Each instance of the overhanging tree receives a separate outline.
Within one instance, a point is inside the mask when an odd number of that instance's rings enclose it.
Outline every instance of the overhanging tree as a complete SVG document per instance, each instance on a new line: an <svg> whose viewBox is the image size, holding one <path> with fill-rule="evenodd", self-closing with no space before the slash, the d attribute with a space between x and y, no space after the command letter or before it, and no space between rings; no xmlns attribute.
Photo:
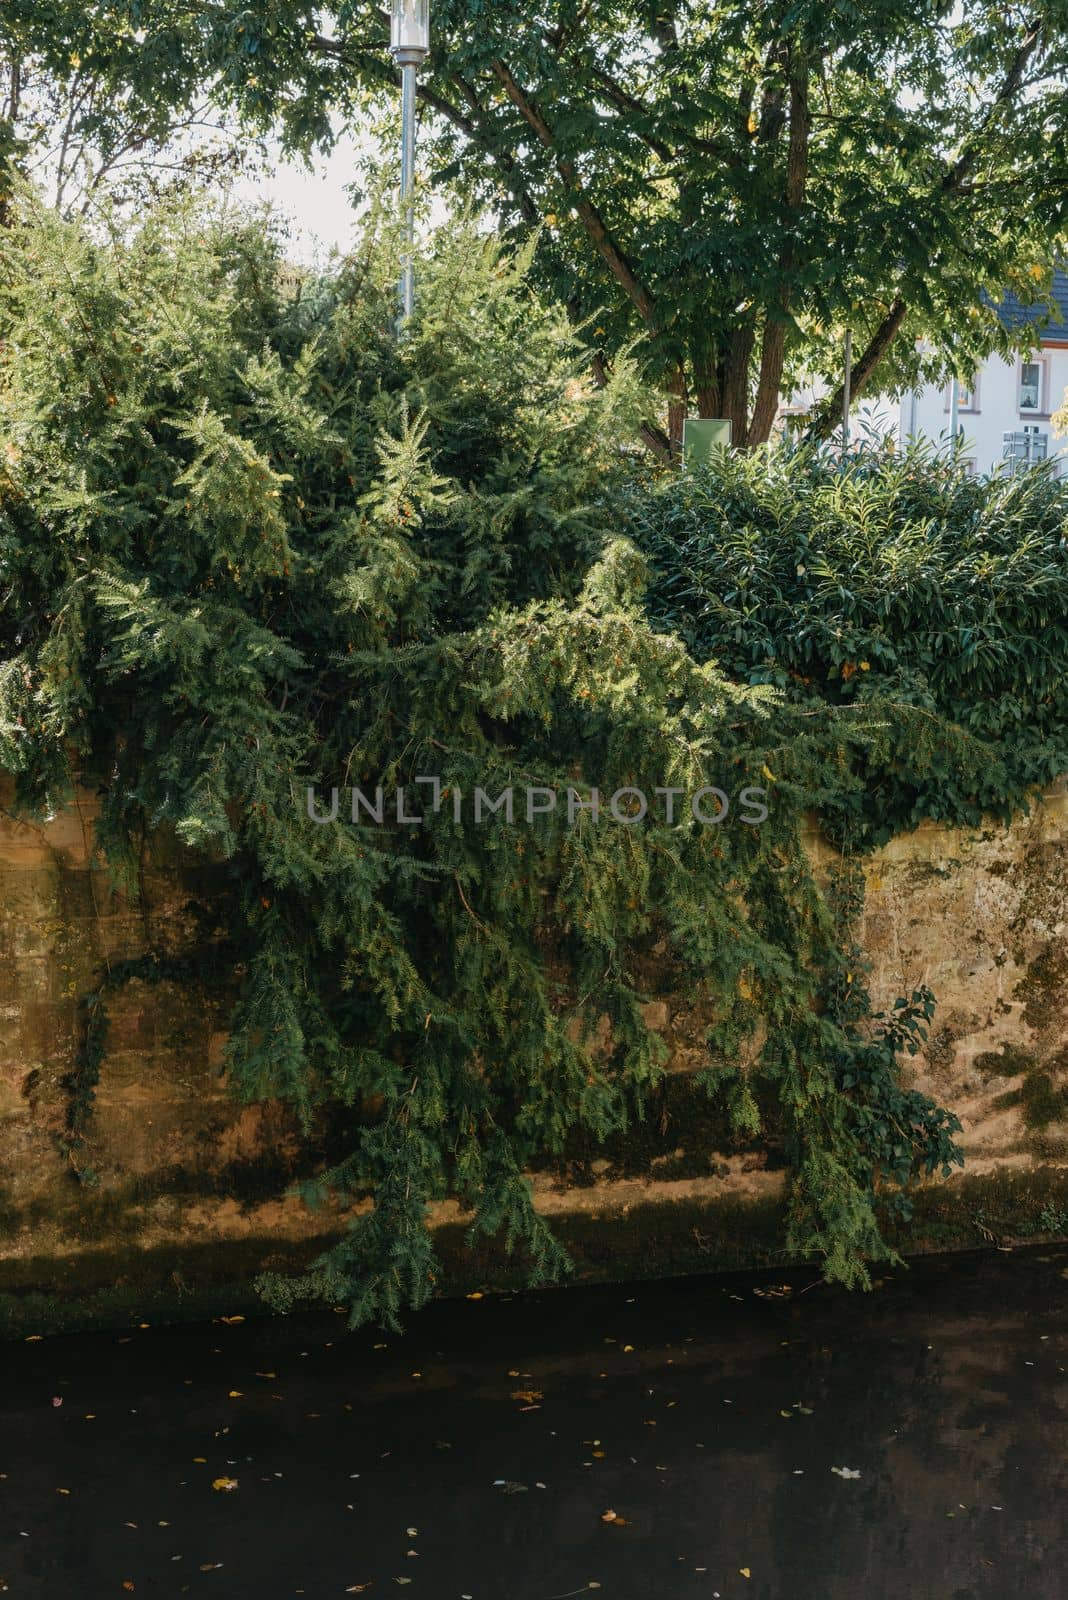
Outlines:
<svg viewBox="0 0 1068 1600"><path fill-rule="evenodd" d="M503 4L471 0L437 7L438 31L426 92L443 171L496 202L511 225L545 227L538 263L551 289L598 328L606 357L637 335L673 402L672 435L686 409L730 418L736 442L767 440L784 386L807 373L833 378L840 371L841 329L851 327L855 338L854 394L894 386L922 366L937 372L950 352L961 366L1007 339L983 293L996 300L1009 282L1032 297L1041 291L1064 218L1068 157L1065 108L1066 10L1062 3L1009 7L966 0L965 5L771 3ZM842 402L836 392L814 422L817 434L833 428Z"/></svg>
<svg viewBox="0 0 1068 1600"><path fill-rule="evenodd" d="M686 409L731 418L736 442L766 440L783 390L804 375L837 379L843 328L855 332L854 394L887 391L952 364L962 371L1009 339L992 306L1005 287L1040 298L1065 226L1068 185L1068 8L1062 0L1008 6L989 0L917 5L911 0L772 0L712 5L708 0L540 0L435 0L433 49L421 89L433 182L459 187L491 203L516 233L541 230L536 269L544 284L595 330L601 367L635 339L671 403L671 432L676 438ZM392 78L384 7L358 0L329 9L277 0L251 8L217 0L110 1L87 9L59 4L48 14L54 66L62 71L64 29L160 100L175 103L205 91L258 127L278 125L292 149L328 142L347 119L379 109ZM813 425L818 434L834 428L841 398L833 393ZM128 47L130 26L145 33L140 55Z"/></svg>
<svg viewBox="0 0 1068 1600"><path fill-rule="evenodd" d="M208 963L240 980L227 1054L229 1081L248 1098L279 1097L333 1126L340 1159L316 1181L343 1202L374 1201L299 1288L386 1318L432 1292L437 1272L427 1214L434 1201L458 1200L476 1235L500 1235L544 1277L567 1265L525 1181L530 1161L560 1154L572 1129L600 1138L640 1116L665 1054L643 1013L651 942L712 1012L705 1083L728 1103L740 1140L754 1136L764 1106L793 1173L787 1245L853 1283L883 1254L877 1195L954 1162L956 1119L898 1081L896 1055L915 1046L930 1002L921 994L892 1021L872 1024L848 931L814 880L800 841L806 808L855 781L843 746L880 740L887 708L821 713L780 702L775 689L739 687L649 624L640 605L645 566L633 546L604 534L622 521L618 442L635 424L634 391L623 366L598 390L565 315L537 302L518 264L471 228L420 263L420 311L400 342L394 334L396 255L373 229L338 274L294 282L264 232L180 208L104 242L26 204L0 242L0 768L15 772L23 805L57 805L75 764L102 792L99 840L115 872L134 889L145 829L164 828L214 865L214 887L191 949L162 944L110 973L90 999L85 1044L71 1082L66 1144L74 1169L91 1178L93 1088L106 1056L106 995L122 979L186 976ZM471 796L522 787L693 792L704 785L772 787L764 826L699 827L684 809L633 826L558 809L540 825L496 812L475 823ZM349 811L348 786L427 795L426 776L440 778L443 804L419 804L420 825ZM345 794L336 822L318 825L305 808L310 784L328 812L331 787Z"/></svg>

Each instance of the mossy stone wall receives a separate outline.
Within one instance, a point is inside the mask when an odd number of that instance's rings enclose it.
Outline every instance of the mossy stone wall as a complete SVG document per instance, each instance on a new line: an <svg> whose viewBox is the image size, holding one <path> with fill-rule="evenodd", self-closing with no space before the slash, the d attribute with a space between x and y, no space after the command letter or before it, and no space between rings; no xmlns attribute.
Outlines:
<svg viewBox="0 0 1068 1600"><path fill-rule="evenodd" d="M340 1223L328 1213L310 1213L287 1192L294 1178L327 1156L326 1148L302 1140L282 1107L239 1105L228 1094L223 1070L227 975L217 990L132 980L112 996L110 1037L88 1140L96 1184L80 1184L64 1138L70 1083L84 1020L79 1001L112 965L151 949L177 953L189 939L189 894L211 894L211 880L155 840L146 855L139 898L117 895L93 850L96 798L85 792L45 826L15 821L0 790L0 1291L0 1321L69 1322L139 1303L202 1310L233 1303L257 1269L304 1260ZM963 1118L966 1172L924 1191L902 1245L915 1248L978 1244L1066 1231L1068 1209L1068 798L1062 783L1012 826L953 831L930 824L892 842L869 861L862 941L878 1006L927 982L940 1002L927 1049L912 1067L919 1084ZM707 1018L662 980L646 1014L669 1042L672 1068L642 1125L600 1149L576 1141L563 1160L531 1175L539 1205L555 1218L584 1276L597 1277L774 1262L784 1171L774 1146L739 1145L695 1082ZM452 1284L503 1281L508 1269L491 1254L468 1260L454 1242L462 1230L454 1207L443 1206L438 1219ZM814 830L807 843L818 869L830 868L834 854Z"/></svg>

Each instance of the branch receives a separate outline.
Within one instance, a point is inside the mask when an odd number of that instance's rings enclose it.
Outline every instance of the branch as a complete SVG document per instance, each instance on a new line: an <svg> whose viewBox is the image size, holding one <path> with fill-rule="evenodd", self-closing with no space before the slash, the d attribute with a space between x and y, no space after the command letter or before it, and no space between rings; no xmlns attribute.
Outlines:
<svg viewBox="0 0 1068 1600"><path fill-rule="evenodd" d="M592 78L603 88L611 101L620 109L642 117L649 117L650 113L645 104L633 96L614 80L609 74L595 66L590 69ZM638 132L638 137L663 161L673 160L676 153L663 141L655 135Z"/></svg>
<svg viewBox="0 0 1068 1600"><path fill-rule="evenodd" d="M656 305L653 297L640 281L613 238L598 209L585 193L573 164L559 152L555 137L536 105L523 91L505 64L498 57L491 66L511 100L535 132L540 142L553 153L555 166L563 184L574 196L575 209L596 249L649 329L656 330Z"/></svg>
<svg viewBox="0 0 1068 1600"><path fill-rule="evenodd" d="M436 97L428 89L423 96L429 105L448 117L476 144L485 151L499 169L519 208L525 222L532 227L540 221L540 212L534 199L522 181L517 161L511 151L501 148L488 129L489 116L471 84L457 71L452 71L451 78L468 104L472 115L467 118L441 97Z"/></svg>
<svg viewBox="0 0 1068 1600"><path fill-rule="evenodd" d="M1001 85L969 143L943 177L937 191L937 197L959 196L965 192L966 182L980 156L986 136L991 130L1001 109L1013 99L1019 91L1028 62L1036 50L1042 35L1042 19L1036 19L1030 25L1007 70ZM863 392L904 322L909 308L903 295L898 294L853 369L852 394L858 396ZM813 420L806 436L810 440L826 439L832 434L841 414L844 398L844 385L840 385Z"/></svg>

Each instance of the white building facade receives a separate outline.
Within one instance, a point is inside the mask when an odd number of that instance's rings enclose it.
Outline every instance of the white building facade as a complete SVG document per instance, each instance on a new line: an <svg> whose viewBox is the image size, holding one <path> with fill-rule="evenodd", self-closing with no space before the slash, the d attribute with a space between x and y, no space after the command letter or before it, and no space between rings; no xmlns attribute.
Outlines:
<svg viewBox="0 0 1068 1600"><path fill-rule="evenodd" d="M1056 272L1052 291L1061 316L1041 326L1045 311L1023 306L1010 295L1002 308L1003 318L1014 331L1034 325L1034 342L1012 357L990 356L968 385L958 384L957 415L962 457L979 474L996 470L1008 456L1017 461L1056 458L1058 474L1068 474L1068 436L1056 434L1050 416L1064 405L1068 381L1068 274ZM906 440L920 436L944 444L951 436L952 393L950 385L940 388L928 387L905 395L901 405L898 436Z"/></svg>

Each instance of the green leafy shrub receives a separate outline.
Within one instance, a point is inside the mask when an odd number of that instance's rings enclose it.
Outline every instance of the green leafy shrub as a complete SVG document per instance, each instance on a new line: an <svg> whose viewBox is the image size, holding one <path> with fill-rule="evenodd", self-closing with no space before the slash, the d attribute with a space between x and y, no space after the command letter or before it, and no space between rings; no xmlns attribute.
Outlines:
<svg viewBox="0 0 1068 1600"><path fill-rule="evenodd" d="M567 1270L522 1174L536 1155L562 1151L572 1129L602 1139L639 1115L666 1053L643 1019L648 951L657 940L680 984L713 1003L708 1088L726 1094L741 1135L757 1129L755 1076L794 1171L789 1248L822 1255L832 1276L864 1282L865 1260L887 1254L876 1223L876 1190L956 1161L954 1117L896 1086L901 1028L869 1027L839 910L816 889L799 840L806 808L853 783L853 743L884 738L877 721L791 707L774 689L741 687L648 623L642 610L646 561L616 537L628 491L617 447L641 414L629 372L596 391L567 319L529 294L523 268L471 226L420 263L420 316L400 341L393 330L396 256L375 217L353 256L328 275L294 277L264 228L190 209L161 210L131 234L88 236L23 202L22 216L0 239L0 765L15 773L23 806L59 805L75 768L102 790L100 841L116 873L133 885L143 832L163 828L216 866L218 887L196 956L241 980L226 1059L238 1094L287 1099L307 1122L329 1118L343 1154L308 1191L372 1205L303 1281L267 1285L279 1305L302 1293L350 1299L354 1319L395 1316L432 1293L436 1269L427 1207L453 1197L479 1232L526 1251L534 1279ZM532 785L588 791L769 787L765 825L697 826L685 809L632 827L554 812L531 827L497 813L471 826L471 793ZM90 1169L92 1089L106 1051L106 981L91 996L68 1133L79 1164ZM350 787L404 789L423 822L313 821L306 801ZM128 972L146 978L181 972L182 952L149 950ZM440 778L440 805L427 804L426 776Z"/></svg>
<svg viewBox="0 0 1068 1600"><path fill-rule="evenodd" d="M1047 468L982 479L920 445L897 455L861 449L844 468L824 453L801 448L718 456L713 466L635 490L627 526L655 567L647 605L656 625L676 632L700 660L711 660L741 683L778 686L798 706L828 705L887 714L886 742L853 746L857 785L822 808L834 831L876 842L927 817L975 825L985 813L1008 817L1035 787L1068 770L1068 485Z"/></svg>

